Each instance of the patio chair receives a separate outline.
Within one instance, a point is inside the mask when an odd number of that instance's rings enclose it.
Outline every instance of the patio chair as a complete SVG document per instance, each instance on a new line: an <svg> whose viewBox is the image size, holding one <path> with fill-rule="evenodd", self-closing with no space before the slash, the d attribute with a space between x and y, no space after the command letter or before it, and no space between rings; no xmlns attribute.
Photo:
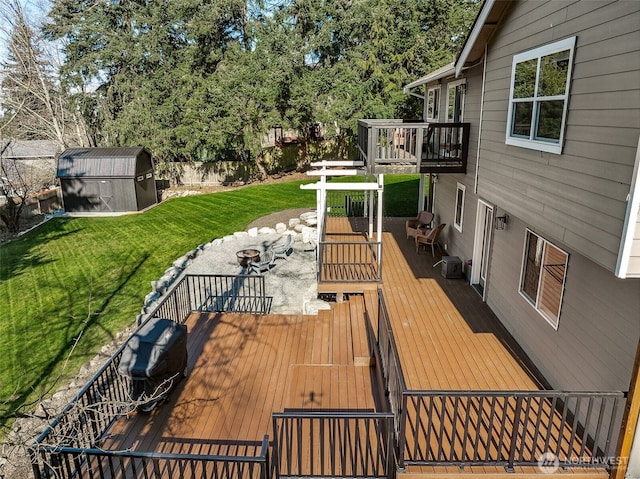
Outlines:
<svg viewBox="0 0 640 479"><path fill-rule="evenodd" d="M249 272L255 272L259 274L265 272L270 272L271 267L275 262L274 252L270 251L261 254L260 262L249 262Z"/></svg>
<svg viewBox="0 0 640 479"><path fill-rule="evenodd" d="M292 247L292 235L286 235L285 244L272 246L269 250L273 252L274 260L279 259L284 259L286 260Z"/></svg>
<svg viewBox="0 0 640 479"><path fill-rule="evenodd" d="M432 222L434 217L433 213L426 211L421 211L415 219L411 219L406 221L406 231L407 239L413 237L415 238L417 233L425 234Z"/></svg>
<svg viewBox="0 0 640 479"><path fill-rule="evenodd" d="M416 253L418 253L420 245L430 245L432 250L432 254L435 258L435 251L434 247L437 245L440 251L440 246L438 240L440 234L446 225L443 223L434 228L429 230L427 234L423 234L419 233L415 235Z"/></svg>

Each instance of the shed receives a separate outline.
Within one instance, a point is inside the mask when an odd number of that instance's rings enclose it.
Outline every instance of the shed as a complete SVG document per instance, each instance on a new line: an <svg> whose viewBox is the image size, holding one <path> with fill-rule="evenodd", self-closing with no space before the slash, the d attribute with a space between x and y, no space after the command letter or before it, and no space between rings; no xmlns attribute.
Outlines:
<svg viewBox="0 0 640 479"><path fill-rule="evenodd" d="M141 147L110 147L106 148L68 148L59 155L57 166L57 176L60 180L64 207L67 212L116 212L139 211L157 203L153 162L150 152Z"/></svg>

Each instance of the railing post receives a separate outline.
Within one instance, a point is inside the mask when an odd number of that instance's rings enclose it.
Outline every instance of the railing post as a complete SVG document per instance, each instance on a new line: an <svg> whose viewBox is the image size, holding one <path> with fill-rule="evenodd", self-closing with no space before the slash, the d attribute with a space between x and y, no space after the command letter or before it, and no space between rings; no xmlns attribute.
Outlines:
<svg viewBox="0 0 640 479"><path fill-rule="evenodd" d="M367 153L368 159L368 170L370 174L375 174L375 164L377 160L377 142L378 132L376 126L369 126L368 129L369 130L368 139Z"/></svg>
<svg viewBox="0 0 640 479"><path fill-rule="evenodd" d="M405 468L404 453L406 442L406 430L407 400L407 396L403 390L402 395L401 409L402 410L398 411L399 415L398 419L400 423L399 433L398 448L397 455L398 453L398 471L404 472ZM397 367L400 367L399 363Z"/></svg>
<svg viewBox="0 0 640 479"><path fill-rule="evenodd" d="M417 127L415 152L417 172L419 173L420 171L422 156L423 136L424 128L420 127Z"/></svg>
<svg viewBox="0 0 640 479"><path fill-rule="evenodd" d="M394 427L393 422L393 417L389 418L385 418L384 421L386 433L387 464L386 465L387 479L391 479L395 477L394 464L394 450L393 431Z"/></svg>
<svg viewBox="0 0 640 479"><path fill-rule="evenodd" d="M508 473L512 473L515 471L514 466L517 443L518 431L520 427L520 418L522 407L522 396L517 395L516 398L516 407L514 417L512 433L509 456L507 466L506 464L505 469ZM505 405L506 408L506 402Z"/></svg>

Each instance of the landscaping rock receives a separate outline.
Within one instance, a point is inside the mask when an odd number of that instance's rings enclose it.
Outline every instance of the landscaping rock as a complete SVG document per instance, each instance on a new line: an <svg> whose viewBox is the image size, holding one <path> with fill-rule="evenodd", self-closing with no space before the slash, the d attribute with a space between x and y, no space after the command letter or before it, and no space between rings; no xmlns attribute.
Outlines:
<svg viewBox="0 0 640 479"><path fill-rule="evenodd" d="M317 221L317 212L315 211L309 211L311 212L307 212L300 215L300 220L304 221L308 221L310 219L316 219Z"/></svg>
<svg viewBox="0 0 640 479"><path fill-rule="evenodd" d="M276 232L281 234L285 232L288 228L286 224L284 223L277 223L275 227Z"/></svg>
<svg viewBox="0 0 640 479"><path fill-rule="evenodd" d="M274 228L264 227L258 229L259 234L263 234L265 235L277 233L276 232Z"/></svg>
<svg viewBox="0 0 640 479"><path fill-rule="evenodd" d="M175 268L180 270L184 269L187 264L189 260L189 259L186 255L179 258L172 263Z"/></svg>
<svg viewBox="0 0 640 479"><path fill-rule="evenodd" d="M258 228L256 227L249 229L247 233L248 233L248 236L253 237L257 237L258 235Z"/></svg>
<svg viewBox="0 0 640 479"><path fill-rule="evenodd" d="M151 292L145 296L145 305L148 305L153 302L159 298L159 294L156 292Z"/></svg>
<svg viewBox="0 0 640 479"><path fill-rule="evenodd" d="M292 228L293 228L301 223L301 220L298 218L293 218L289 220L289 227Z"/></svg>

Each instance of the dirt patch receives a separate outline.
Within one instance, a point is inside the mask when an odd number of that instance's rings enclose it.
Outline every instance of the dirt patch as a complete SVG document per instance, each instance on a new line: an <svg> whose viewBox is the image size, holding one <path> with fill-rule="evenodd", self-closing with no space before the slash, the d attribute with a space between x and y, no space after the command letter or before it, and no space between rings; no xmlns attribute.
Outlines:
<svg viewBox="0 0 640 479"><path fill-rule="evenodd" d="M25 231L43 222L44 220L44 215L32 215L27 217L21 218L20 223L20 230ZM0 246L18 237L14 234L10 233L4 224L0 220Z"/></svg>
<svg viewBox="0 0 640 479"><path fill-rule="evenodd" d="M290 219L297 218L303 213L315 210L315 208L296 208L294 209L289 209L270 214L255 220L247 226L247 230L254 228L269 227L274 228L279 223L283 223L287 225Z"/></svg>

